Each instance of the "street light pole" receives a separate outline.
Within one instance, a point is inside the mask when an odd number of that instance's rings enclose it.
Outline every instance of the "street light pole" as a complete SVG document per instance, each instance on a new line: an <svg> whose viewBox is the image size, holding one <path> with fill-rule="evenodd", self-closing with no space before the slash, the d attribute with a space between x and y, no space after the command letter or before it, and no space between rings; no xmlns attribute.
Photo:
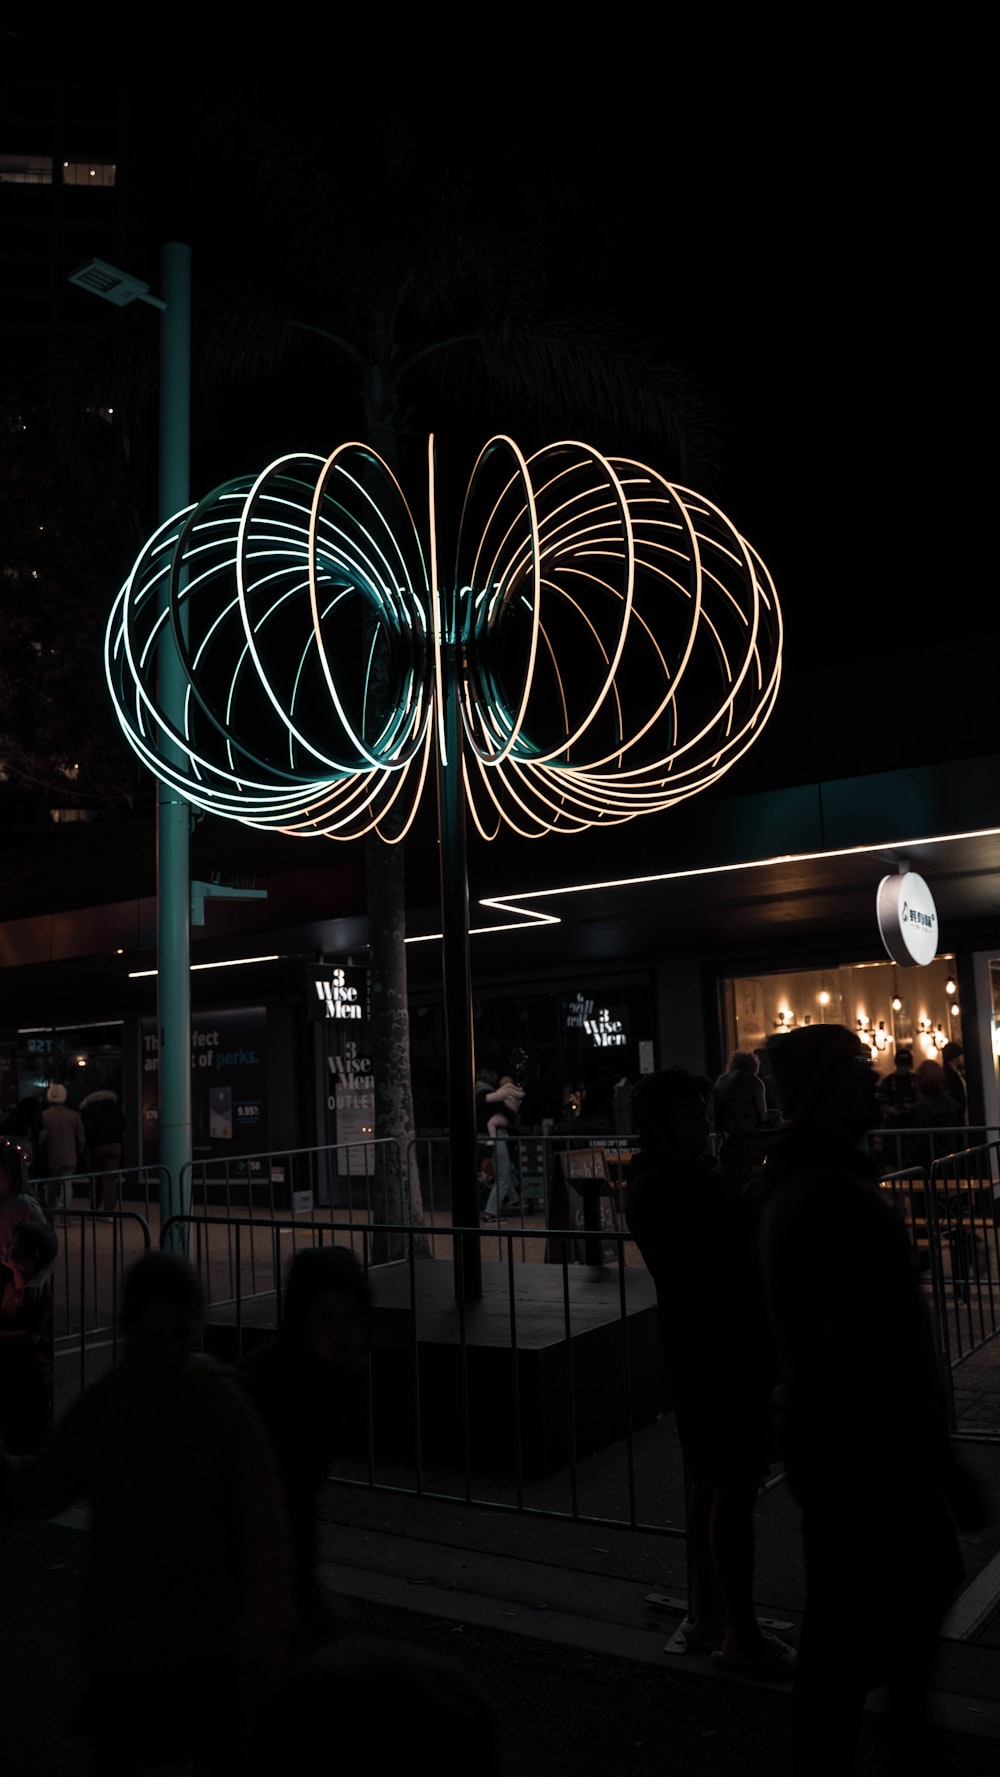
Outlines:
<svg viewBox="0 0 1000 1777"><path fill-rule="evenodd" d="M191 1063L189 803L179 791L157 779L158 972L157 979L159 1054L159 1154L162 1169L161 1225L171 1217L188 1212L192 1148ZM191 296L191 251L185 244L166 243L162 250L162 292L165 305L161 317L159 462L159 519L162 524L189 504ZM162 709L169 722L182 729L186 682L182 663L174 648L162 649L159 689ZM164 733L161 737L162 756L172 764L181 764L183 756ZM183 1233L177 1245L187 1245ZM163 595L169 604L169 586Z"/></svg>
<svg viewBox="0 0 1000 1777"><path fill-rule="evenodd" d="M190 1191L191 1129L190 918L189 805L186 798L157 779L157 866L159 1097L159 1160L163 1171L160 1198L161 1224L187 1211ZM161 253L162 298L152 296L146 283L96 258L72 273L69 281L121 308L138 299L161 311L158 518L163 524L189 504L191 320L191 250L185 244L166 243ZM158 705L166 721L182 729L186 679L175 649L164 646L159 651ZM162 756L173 764L183 764L185 756L162 730L159 745ZM163 614L169 624L169 581L164 581ZM182 1232L175 1245L187 1245Z"/></svg>

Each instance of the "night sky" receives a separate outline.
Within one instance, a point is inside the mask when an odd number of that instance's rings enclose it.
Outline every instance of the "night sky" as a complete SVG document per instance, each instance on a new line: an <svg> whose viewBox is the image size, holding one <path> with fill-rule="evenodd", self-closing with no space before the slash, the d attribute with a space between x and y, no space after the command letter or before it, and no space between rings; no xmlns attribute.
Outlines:
<svg viewBox="0 0 1000 1777"><path fill-rule="evenodd" d="M922 76L947 64L948 50L900 52L891 37L831 38L818 18L793 42L758 22L736 41L711 19L700 33L658 20L655 43L632 14L555 41L552 26L506 13L469 22L467 39L368 30L334 15L327 25L289 24L297 38L174 43L150 63L129 47L107 47L95 69L117 111L126 230L121 251L157 285L156 244L167 233L192 242L197 286L218 308L228 287L267 296L288 246L284 218L261 200L276 142L285 179L317 172L396 242L423 203L431 219L457 185L476 223L534 230L537 313L552 318L607 318L685 370L709 434L708 489L759 550L774 575L788 620L788 663L793 669L981 636L993 630L991 602L968 591L979 583L949 506L976 477L972 435L984 333L971 125L939 122L923 96ZM257 394L214 394L211 418L195 415L204 454L194 473L233 474L294 443L329 450L358 418L299 365ZM443 399L414 406L412 433L432 424L456 479L489 429L521 418ZM30 30L14 46L4 85L24 119L43 68ZM385 157L402 154L411 196L410 218L383 211ZM601 447L657 455L628 436L602 436Z"/></svg>

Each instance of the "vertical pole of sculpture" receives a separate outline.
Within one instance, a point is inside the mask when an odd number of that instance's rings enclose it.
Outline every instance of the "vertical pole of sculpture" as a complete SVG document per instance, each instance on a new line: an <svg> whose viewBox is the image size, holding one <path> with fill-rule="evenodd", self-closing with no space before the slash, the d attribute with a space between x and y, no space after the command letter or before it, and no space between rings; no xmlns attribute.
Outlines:
<svg viewBox="0 0 1000 1777"><path fill-rule="evenodd" d="M474 1058L465 795L462 774L462 729L460 691L464 645L456 588L441 596L438 607L442 620L444 752L438 747L438 783L442 928L442 954L446 1047L452 1213L455 1226L477 1230L479 1217ZM454 1259L456 1297L469 1302L482 1297L481 1247L478 1233L455 1237Z"/></svg>
<svg viewBox="0 0 1000 1777"><path fill-rule="evenodd" d="M179 791L158 780L157 821L159 1108L159 1156L162 1169L160 1224L185 1211L190 1189L191 1123L189 804ZM160 522L185 509L189 500L191 255L189 247L171 242L162 247L163 309L161 317L159 493ZM159 702L170 723L182 728L186 677L168 631L159 650ZM183 768L186 759L163 732L160 744L164 759ZM184 1235L175 1244L184 1245Z"/></svg>

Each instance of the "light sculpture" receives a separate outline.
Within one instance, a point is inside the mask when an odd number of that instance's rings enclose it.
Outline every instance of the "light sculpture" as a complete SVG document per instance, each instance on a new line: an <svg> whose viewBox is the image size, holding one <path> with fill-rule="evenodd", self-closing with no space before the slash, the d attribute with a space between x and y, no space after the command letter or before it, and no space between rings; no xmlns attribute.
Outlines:
<svg viewBox="0 0 1000 1777"><path fill-rule="evenodd" d="M258 476L232 480L162 525L141 552L113 607L106 638L106 671L120 722L133 748L158 777L208 812L285 832L352 840L374 829L393 843L406 835L419 803L436 745L442 771L460 771L471 820L486 839L506 828L530 837L615 823L663 809L704 789L730 768L759 734L774 705L780 679L781 615L771 578L760 558L715 504L637 462L565 440L526 458L510 438L496 437L483 448L467 487L452 574L443 587L439 571L433 439L429 444L427 525L423 535L389 466L365 445L347 442L327 457L282 457ZM184 676L181 703L165 712L155 693L167 661Z"/></svg>
<svg viewBox="0 0 1000 1777"><path fill-rule="evenodd" d="M411 825L435 754L441 865L442 945L456 1292L461 1299L481 1294L465 812L483 837L573 832L661 810L705 788L732 766L760 732L774 705L780 679L781 615L773 584L761 560L714 504L631 459L606 457L575 440L552 444L526 459L511 438L496 437L483 447L465 493L452 575L443 583L439 572L433 438L429 441L427 523L423 535L390 468L368 446L348 442L327 457L284 456L259 475L230 481L161 526L140 554L114 605L105 639L106 674L119 719L137 754L172 790L212 813L289 833L351 840L374 831L391 843L403 839Z"/></svg>

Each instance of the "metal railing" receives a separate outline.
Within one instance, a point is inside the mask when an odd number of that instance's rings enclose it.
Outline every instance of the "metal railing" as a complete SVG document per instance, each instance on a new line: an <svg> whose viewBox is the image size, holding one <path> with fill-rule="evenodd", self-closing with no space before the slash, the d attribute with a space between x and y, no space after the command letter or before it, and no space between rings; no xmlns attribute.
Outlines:
<svg viewBox="0 0 1000 1777"><path fill-rule="evenodd" d="M484 1265L484 1299L469 1305L455 1289L450 1267L428 1263L419 1256L422 1229L411 1225L361 1227L357 1222L276 1218L270 1226L272 1291L266 1302L259 1287L263 1266L251 1274L245 1242L263 1232L263 1221L194 1213L170 1220L161 1233L165 1244L181 1226L208 1300L208 1344L219 1356L237 1360L259 1339L273 1336L280 1321L282 1288L289 1258L304 1246L330 1242L352 1246L369 1279L373 1300L373 1334L367 1375L364 1436L335 1460L331 1478L354 1485L559 1518L683 1535L678 1525L643 1521L636 1485L634 1433L660 1411L661 1380L654 1291L645 1271L619 1265L611 1288L603 1273L564 1260L536 1272L540 1289L525 1293L516 1249L519 1231L447 1228L460 1259L466 1237L501 1244L504 1257ZM621 1515L608 1518L605 1481L598 1502L584 1474L586 1454L613 1443L621 1451ZM212 1242L232 1237L232 1297L219 1296L213 1271ZM390 1233L405 1243L406 1257L388 1266L375 1263L376 1241ZM555 1230L568 1246L575 1230Z"/></svg>
<svg viewBox="0 0 1000 1777"><path fill-rule="evenodd" d="M537 1206L522 1201L511 1220L469 1230L454 1228L445 1207L445 1141L432 1141L410 1156L424 1190L425 1224L374 1222L367 1175L349 1175L362 1201L316 1203L315 1181L331 1174L335 1149L307 1149L271 1158L267 1178L252 1179L241 1205L222 1168L192 1184L207 1201L160 1228L156 1184L147 1176L123 1182L122 1198L141 1190L151 1217L122 1206L111 1219L77 1206L49 1211L61 1240L54 1289L57 1349L66 1357L79 1341L81 1387L89 1349L102 1336L113 1345L120 1280L129 1261L157 1240L166 1245L180 1228L202 1280L211 1325L226 1332L233 1355L280 1324L283 1285L290 1261L300 1248L332 1241L351 1247L370 1278L377 1311L364 1440L337 1466L336 1479L431 1497L654 1530L636 1496L633 1435L658 1412L659 1364L652 1285L622 1224L598 1226L596 1245L604 1265L594 1265L593 1226L580 1214L553 1227L542 1206L552 1206L555 1152L571 1153L571 1167L620 1210L621 1181L607 1178L607 1141L558 1137L516 1139L542 1144ZM918 1257L952 1394L961 1366L990 1346L1000 1328L1000 1141L995 1140L884 1175L883 1184L905 1222ZM622 1447L621 1519L613 1519L588 1494L579 1459L603 1443ZM483 1301L464 1302L450 1264L426 1264L426 1256L462 1263L463 1241L480 1241L486 1278ZM594 1379L581 1356L596 1294L606 1310L596 1329L603 1356ZM546 1365L562 1364L557 1386L545 1374ZM303 1178L314 1180L309 1204ZM522 1267L534 1263L530 1286ZM387 1246L400 1256L386 1264Z"/></svg>
<svg viewBox="0 0 1000 1777"><path fill-rule="evenodd" d="M249 1276L252 1293L274 1289L272 1226L279 1220L283 1227L331 1225L334 1217L350 1226L367 1227L375 1220L374 1182L379 1153L390 1149L401 1166L400 1147L393 1137L356 1143L312 1146L275 1152L194 1161L182 1170L182 1198L192 1213L215 1218L217 1226L246 1224L249 1232L237 1251L231 1239L226 1244L225 1262L232 1295L236 1267ZM261 1230L262 1240L255 1237L254 1229Z"/></svg>
<svg viewBox="0 0 1000 1777"><path fill-rule="evenodd" d="M117 1360L122 1283L128 1269L153 1243L149 1222L141 1212L121 1209L110 1217L82 1207L59 1207L46 1211L59 1240L59 1249L51 1280L52 1302L52 1332L55 1367L57 1410L61 1412L72 1398L93 1380L95 1366L101 1371Z"/></svg>
<svg viewBox="0 0 1000 1777"><path fill-rule="evenodd" d="M1000 1137L1000 1125L913 1126L886 1125L871 1132L866 1139L868 1152L882 1167L886 1174L898 1174L913 1168L930 1168L938 1157L994 1142Z"/></svg>
<svg viewBox="0 0 1000 1777"><path fill-rule="evenodd" d="M952 1368L988 1344L1000 1330L1000 1142L994 1140L966 1150L937 1157L931 1166L927 1202L935 1254L947 1259L948 1287L941 1304L942 1352Z"/></svg>
<svg viewBox="0 0 1000 1777"><path fill-rule="evenodd" d="M53 1336L57 1344L80 1338L81 1352L88 1341L115 1334L120 1276L125 1268L156 1240L159 1224L159 1199L166 1170L156 1167L135 1167L33 1178L30 1184L59 1240L59 1250L53 1274Z"/></svg>
<svg viewBox="0 0 1000 1777"><path fill-rule="evenodd" d="M585 1228L592 1234L610 1226L613 1232L626 1234L622 1215L628 1162L637 1143L620 1136L564 1132L547 1134L512 1133L495 1141L483 1140L478 1144L480 1212L493 1214L484 1235L496 1235L497 1253L505 1250L505 1241L512 1235L520 1241L521 1258L539 1257L555 1221L560 1230L571 1228L576 1239ZM429 1248L434 1258L450 1252L451 1194L450 1150L447 1135L418 1137L410 1149L410 1174L418 1179ZM587 1185L600 1185L600 1190L587 1190L588 1199L598 1196L606 1201L596 1209L596 1225L591 1229L586 1219L592 1203L583 1204L581 1191L567 1193L560 1156L584 1157L580 1170ZM587 1261L597 1263L617 1258L612 1240L602 1258L596 1242L592 1242ZM501 1193L509 1161L510 1195ZM501 1237L497 1222L504 1226Z"/></svg>
<svg viewBox="0 0 1000 1777"><path fill-rule="evenodd" d="M266 1217L291 1211L342 1208L348 1220L359 1197L365 1214L370 1216L372 1187L379 1150L391 1149L399 1156L399 1145L393 1137L341 1144L319 1145L229 1157L213 1157L191 1161L182 1170L182 1193L191 1207L208 1212L215 1205L222 1205L228 1213L246 1211L251 1219L257 1212Z"/></svg>
<svg viewBox="0 0 1000 1777"><path fill-rule="evenodd" d="M882 1189L889 1191L909 1233L931 1305L934 1335L947 1391L951 1425L969 1431L1000 1433L996 1405L1000 1390L1000 1352L992 1348L1000 1327L1000 1141L995 1140L935 1157L928 1167L916 1166L882 1177ZM959 1412L959 1391L965 1403Z"/></svg>
<svg viewBox="0 0 1000 1777"><path fill-rule="evenodd" d="M135 1209L149 1221L158 1216L158 1206L167 1172L162 1166L115 1167L104 1172L84 1171L32 1177L30 1187L50 1216L63 1207L88 1210L99 1215L112 1215L120 1209Z"/></svg>

